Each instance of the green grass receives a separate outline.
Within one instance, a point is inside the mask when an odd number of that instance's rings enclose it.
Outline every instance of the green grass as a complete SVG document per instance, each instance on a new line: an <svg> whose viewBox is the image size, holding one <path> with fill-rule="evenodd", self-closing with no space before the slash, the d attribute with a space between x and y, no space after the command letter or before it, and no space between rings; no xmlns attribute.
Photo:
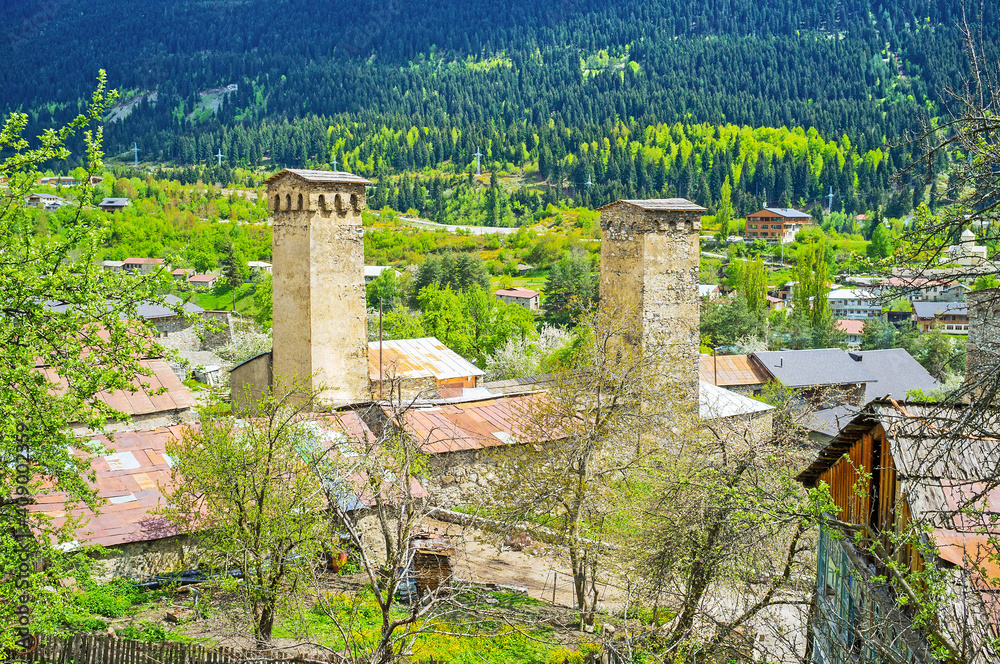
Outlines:
<svg viewBox="0 0 1000 664"><path fill-rule="evenodd" d="M197 292L192 299L195 304L207 310L232 310L233 302L231 289L226 286L220 288L202 292ZM237 292L236 311L242 313L251 313L254 308L253 296L254 290L253 286L243 286Z"/></svg>
<svg viewBox="0 0 1000 664"><path fill-rule="evenodd" d="M416 628L430 630L417 636L413 649L413 659L417 661L432 659L461 664L523 662L529 664L551 664L583 661L587 652L568 649L556 643L556 633L551 627L534 625L517 628L489 621L476 620L474 615L460 615L453 621L440 619L419 622ZM381 615L369 592L363 591L357 595L331 593L327 597L334 615L359 643L369 647L378 641ZM301 617L287 617L274 631L274 637L293 637L304 630L319 643L336 651L346 647L342 634L331 617L316 606ZM495 593L491 596L499 601L492 608L528 607L544 604L520 594L508 593ZM394 617L403 616L407 606L396 608Z"/></svg>

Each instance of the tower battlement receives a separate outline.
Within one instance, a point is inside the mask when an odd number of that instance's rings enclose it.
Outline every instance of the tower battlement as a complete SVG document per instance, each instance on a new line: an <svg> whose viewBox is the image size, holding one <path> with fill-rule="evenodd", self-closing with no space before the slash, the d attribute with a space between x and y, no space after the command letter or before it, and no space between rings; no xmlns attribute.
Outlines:
<svg viewBox="0 0 1000 664"><path fill-rule="evenodd" d="M274 382L287 385L296 380L309 390L320 390L320 400L324 405L337 406L366 400L368 396L368 368L364 279L362 212L366 206L365 179L349 173L287 169L266 180L269 207L273 212L273 336L272 367Z"/></svg>

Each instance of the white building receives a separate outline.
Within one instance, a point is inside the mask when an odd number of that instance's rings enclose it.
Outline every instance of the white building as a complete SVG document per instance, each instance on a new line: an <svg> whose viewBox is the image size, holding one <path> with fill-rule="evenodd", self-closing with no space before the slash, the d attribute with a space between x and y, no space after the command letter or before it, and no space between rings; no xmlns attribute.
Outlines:
<svg viewBox="0 0 1000 664"><path fill-rule="evenodd" d="M942 263L954 263L964 267L972 267L977 266L986 261L987 255L987 246L976 245L976 237L974 232L969 229L965 229L962 233L958 244L948 247L948 256L940 258Z"/></svg>
<svg viewBox="0 0 1000 664"><path fill-rule="evenodd" d="M365 283L367 284L379 277L383 271L390 270L395 270L397 278L401 274L390 266L366 266L364 268Z"/></svg>
<svg viewBox="0 0 1000 664"><path fill-rule="evenodd" d="M876 297L869 290L841 288L831 291L828 296L832 314L835 319L860 320L880 316L882 311L881 305Z"/></svg>

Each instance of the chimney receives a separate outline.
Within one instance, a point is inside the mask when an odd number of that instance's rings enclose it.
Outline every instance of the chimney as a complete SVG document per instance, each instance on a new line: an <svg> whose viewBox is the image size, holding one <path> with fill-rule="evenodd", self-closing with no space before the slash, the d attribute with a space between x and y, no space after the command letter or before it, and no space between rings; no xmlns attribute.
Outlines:
<svg viewBox="0 0 1000 664"><path fill-rule="evenodd" d="M965 386L975 400L985 397L994 403L1000 400L1000 390L997 385L1000 380L1000 287L969 292L967 300L969 325L966 352Z"/></svg>

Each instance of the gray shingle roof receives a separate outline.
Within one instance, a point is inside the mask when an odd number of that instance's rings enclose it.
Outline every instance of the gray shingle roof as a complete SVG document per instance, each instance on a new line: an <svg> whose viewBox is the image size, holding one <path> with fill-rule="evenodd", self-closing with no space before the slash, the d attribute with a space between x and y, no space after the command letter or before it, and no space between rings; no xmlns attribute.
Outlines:
<svg viewBox="0 0 1000 664"><path fill-rule="evenodd" d="M752 356L762 367L787 387L802 387L864 383L874 382L878 379L865 369L860 362L853 361L843 350L836 349L816 349L754 352Z"/></svg>
<svg viewBox="0 0 1000 664"><path fill-rule="evenodd" d="M143 302L137 308L137 312L139 316L145 319L165 318L177 315L175 311L166 306L161 305L157 303L149 303ZM204 312L204 309L195 304L188 302L183 305L183 310L191 314L199 314ZM175 306L183 301L179 297L172 295L165 295L164 300L167 304Z"/></svg>
<svg viewBox="0 0 1000 664"><path fill-rule="evenodd" d="M598 209L601 210L620 203L628 204L649 211L706 211L706 209L686 199L680 198L670 198L668 199L645 199L641 200L633 199L620 200L606 205Z"/></svg>
<svg viewBox="0 0 1000 664"><path fill-rule="evenodd" d="M372 183L361 176L345 172L335 171L326 171L295 169L285 169L265 180L263 184L268 184L286 174L294 175L306 181L313 182L345 183L362 184L368 185Z"/></svg>
<svg viewBox="0 0 1000 664"><path fill-rule="evenodd" d="M831 408L820 410L809 413L802 423L805 428L831 438L835 437L846 424L859 412L859 408L852 406L838 406Z"/></svg>
<svg viewBox="0 0 1000 664"><path fill-rule="evenodd" d="M926 391L939 387L938 381L903 348L894 349L861 351L849 353L850 357L860 364L877 379L877 383L869 383L866 387L865 402L888 396L896 400L905 400L907 391L918 389Z"/></svg>
<svg viewBox="0 0 1000 664"><path fill-rule="evenodd" d="M961 302L914 301L912 304L918 318L928 319L933 318L937 315L967 315L968 308L967 303Z"/></svg>

